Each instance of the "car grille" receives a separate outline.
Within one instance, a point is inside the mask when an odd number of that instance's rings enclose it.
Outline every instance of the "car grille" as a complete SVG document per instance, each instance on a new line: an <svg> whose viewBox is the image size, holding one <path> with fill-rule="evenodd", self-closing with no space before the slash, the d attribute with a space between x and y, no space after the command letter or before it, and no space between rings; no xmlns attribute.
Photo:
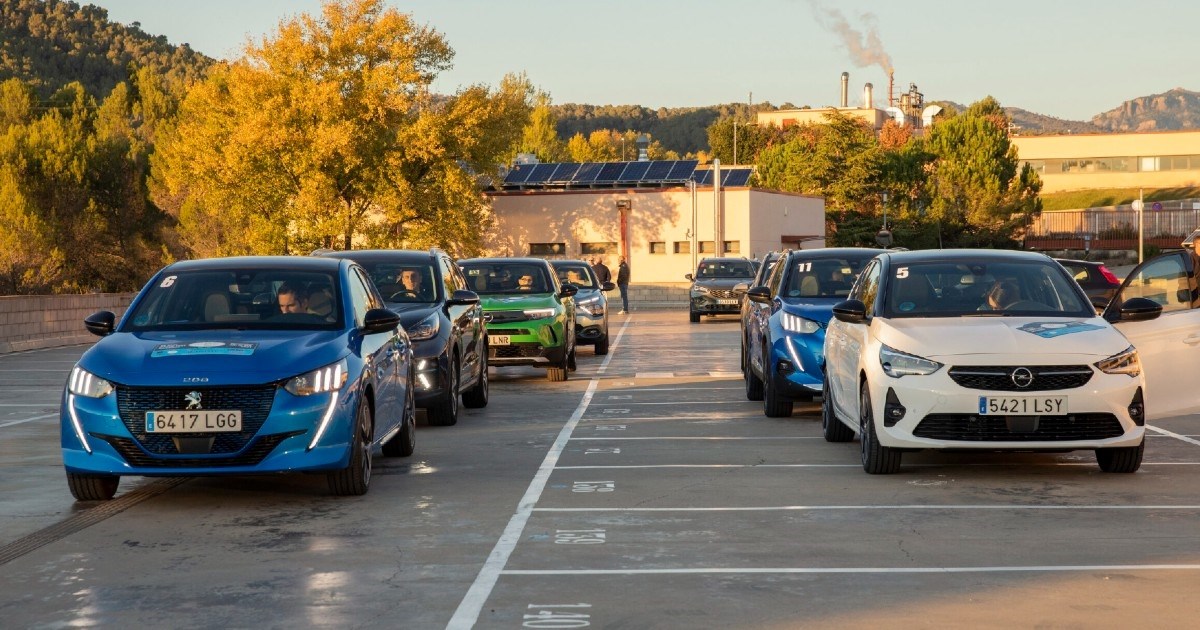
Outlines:
<svg viewBox="0 0 1200 630"><path fill-rule="evenodd" d="M146 411L169 410L185 410L185 397L189 392L196 391L202 393L204 408L218 410L242 410L242 431L232 432L188 435L203 435L215 437L210 454L228 454L240 452L251 440L262 426L270 412L276 389L274 385L254 387L226 388L141 388L117 387L118 412L124 424L143 449L154 455L172 455L179 454L171 434L146 433L145 428L145 415Z"/></svg>
<svg viewBox="0 0 1200 630"><path fill-rule="evenodd" d="M253 440L245 451L233 457L178 457L156 457L144 451L131 439L117 436L93 435L106 441L133 467L180 468L189 468L255 466L268 456L281 442L290 437L305 433L305 431L293 431L293 432L274 434L261 436Z"/></svg>
<svg viewBox="0 0 1200 630"><path fill-rule="evenodd" d="M489 311L485 313L485 321L489 323L502 323L526 321L530 318L522 311Z"/></svg>
<svg viewBox="0 0 1200 630"><path fill-rule="evenodd" d="M1087 365L1061 365L1057 366L1025 366L1033 375L1032 383L1025 387L1020 387L1013 382L1012 373L1022 366L956 366L949 371L950 377L960 386L971 389L999 391L1045 391L1077 388L1086 384L1093 377L1094 371Z"/></svg>
<svg viewBox="0 0 1200 630"><path fill-rule="evenodd" d="M724 299L737 298L738 296L736 292L732 290L714 289L710 289L709 294L710 295L715 298Z"/></svg>
<svg viewBox="0 0 1200 630"><path fill-rule="evenodd" d="M505 346L489 346L489 358L529 358L542 356L542 346L535 344L527 344L515 345Z"/></svg>
<svg viewBox="0 0 1200 630"><path fill-rule="evenodd" d="M1118 437L1125 433L1116 415L1104 413L1084 413L1059 416L1039 416L1037 430L1029 432L1010 432L1005 416L966 414L931 414L922 419L913 434L918 437L932 439L979 442L1000 441L1058 441L1099 440Z"/></svg>
<svg viewBox="0 0 1200 630"><path fill-rule="evenodd" d="M535 333L529 329L517 328L505 328L501 329L494 329L488 330L488 334L493 335L527 336L531 336Z"/></svg>

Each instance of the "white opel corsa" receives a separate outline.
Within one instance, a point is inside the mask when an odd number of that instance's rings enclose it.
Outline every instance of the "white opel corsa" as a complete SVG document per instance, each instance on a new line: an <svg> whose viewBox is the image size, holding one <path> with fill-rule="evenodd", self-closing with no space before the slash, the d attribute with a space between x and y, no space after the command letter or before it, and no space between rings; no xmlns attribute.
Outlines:
<svg viewBox="0 0 1200 630"><path fill-rule="evenodd" d="M997 451L1044 451L1095 450L1100 469L1110 472L1135 472L1142 462L1145 416L1143 396L1145 382L1137 352L1123 335L1096 313L1085 294L1059 264L1038 253L988 250L933 250L879 254L861 273L848 300L837 305L826 335L823 422L825 440L839 442L860 438L863 468L873 474L897 472L903 451L930 449ZM1125 322L1157 318L1162 307L1146 299L1127 300L1120 311Z"/></svg>

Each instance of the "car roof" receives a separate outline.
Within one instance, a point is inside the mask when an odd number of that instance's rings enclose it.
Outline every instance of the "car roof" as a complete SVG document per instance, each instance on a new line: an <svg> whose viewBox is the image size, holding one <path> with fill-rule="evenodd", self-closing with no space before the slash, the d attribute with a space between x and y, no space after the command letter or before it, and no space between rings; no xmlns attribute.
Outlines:
<svg viewBox="0 0 1200 630"><path fill-rule="evenodd" d="M958 249L920 250L899 252L893 251L884 251L879 256L887 259L893 264L907 264L929 262L954 262L966 259L989 262L1022 261L1047 262L1051 259L1043 253L1013 250L969 249Z"/></svg>
<svg viewBox="0 0 1200 630"><path fill-rule="evenodd" d="M345 250L320 253L316 256L323 257L375 262L384 261L426 261L432 258L434 254L429 250L408 250L377 249L373 250Z"/></svg>
<svg viewBox="0 0 1200 630"><path fill-rule="evenodd" d="M549 261L551 265L556 267L559 265L584 266L591 267L591 265L586 261L574 259L557 259Z"/></svg>
<svg viewBox="0 0 1200 630"><path fill-rule="evenodd" d="M460 265L474 263L490 264L505 263L528 264L550 264L545 259L533 257L482 257L478 258L465 259L458 261Z"/></svg>
<svg viewBox="0 0 1200 630"><path fill-rule="evenodd" d="M855 247L836 247L832 248L825 248L801 250L790 250L789 255L794 257L823 256L840 256L869 253L876 255L888 252L888 250L877 248Z"/></svg>
<svg viewBox="0 0 1200 630"><path fill-rule="evenodd" d="M1067 263L1079 265L1092 266L1104 266L1104 263L1099 261L1088 261L1073 259L1059 258L1055 258L1054 260L1061 263Z"/></svg>
<svg viewBox="0 0 1200 630"><path fill-rule="evenodd" d="M257 268L285 269L301 271L315 271L336 272L343 262L337 259L311 256L241 256L235 257L211 258L180 261L172 264L166 268L173 271L215 270Z"/></svg>

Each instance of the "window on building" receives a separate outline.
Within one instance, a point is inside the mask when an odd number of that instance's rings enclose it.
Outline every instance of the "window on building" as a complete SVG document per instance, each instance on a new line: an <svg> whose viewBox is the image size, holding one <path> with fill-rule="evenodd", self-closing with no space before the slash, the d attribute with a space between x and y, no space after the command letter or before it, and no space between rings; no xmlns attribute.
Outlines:
<svg viewBox="0 0 1200 630"><path fill-rule="evenodd" d="M724 253L731 254L736 254L740 253L740 241L723 241L724 249Z"/></svg>
<svg viewBox="0 0 1200 630"><path fill-rule="evenodd" d="M1148 156L1139 158L1139 171L1144 172L1151 172L1160 170L1159 167L1159 157Z"/></svg>
<svg viewBox="0 0 1200 630"><path fill-rule="evenodd" d="M649 252L652 254L666 254L667 250L665 242L649 242Z"/></svg>
<svg viewBox="0 0 1200 630"><path fill-rule="evenodd" d="M711 254L715 253L714 241L699 241L698 246L699 253L706 254Z"/></svg>
<svg viewBox="0 0 1200 630"><path fill-rule="evenodd" d="M592 242L590 243L581 243L581 253L586 255L590 254L599 255L617 253L618 247L616 242Z"/></svg>
<svg viewBox="0 0 1200 630"><path fill-rule="evenodd" d="M560 256L566 254L566 248L565 243L560 242L556 243L529 243L529 254L532 256Z"/></svg>
<svg viewBox="0 0 1200 630"><path fill-rule="evenodd" d="M679 254L690 254L691 252L690 241L675 241L674 244L674 253Z"/></svg>

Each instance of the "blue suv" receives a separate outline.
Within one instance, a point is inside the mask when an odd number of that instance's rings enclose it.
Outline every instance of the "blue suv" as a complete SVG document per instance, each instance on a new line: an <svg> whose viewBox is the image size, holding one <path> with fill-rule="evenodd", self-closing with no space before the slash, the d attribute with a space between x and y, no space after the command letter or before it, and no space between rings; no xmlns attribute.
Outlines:
<svg viewBox="0 0 1200 630"><path fill-rule="evenodd" d="M747 399L763 401L765 415L769 417L791 416L794 401L810 401L823 390L825 328L832 316L833 306L846 299L860 270L874 257L886 250L861 248L829 248L783 252L764 285L749 288L746 298L751 302L746 329L753 332L744 341L745 384Z"/></svg>

